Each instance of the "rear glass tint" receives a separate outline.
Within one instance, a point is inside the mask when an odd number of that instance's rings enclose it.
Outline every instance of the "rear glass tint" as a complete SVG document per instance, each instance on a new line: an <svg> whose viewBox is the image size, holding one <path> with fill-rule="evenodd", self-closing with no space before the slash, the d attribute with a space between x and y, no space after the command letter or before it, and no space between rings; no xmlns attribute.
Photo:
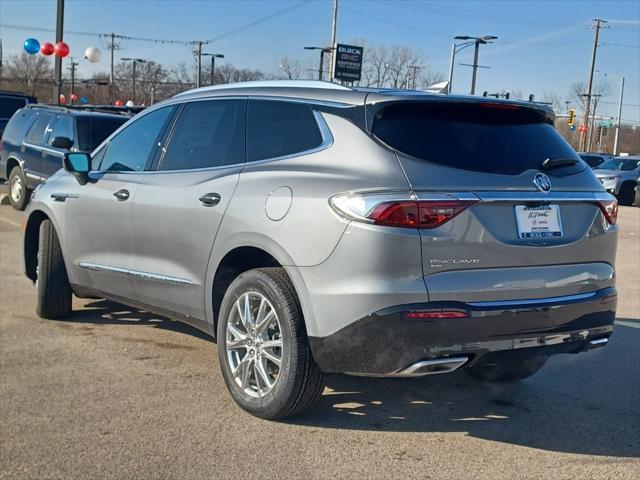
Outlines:
<svg viewBox="0 0 640 480"><path fill-rule="evenodd" d="M517 175L531 169L539 169L543 161L549 158L572 158L577 162L574 166L557 168L549 171L555 175L565 175L581 171L586 167L574 150L558 133L539 111L506 104L437 102L402 102L385 107L375 114L372 129L374 136L392 148L404 154L430 162L466 170L506 175Z"/></svg>
<svg viewBox="0 0 640 480"><path fill-rule="evenodd" d="M90 152L98 146L113 132L129 119L128 117L77 116L78 148L82 151Z"/></svg>
<svg viewBox="0 0 640 480"><path fill-rule="evenodd" d="M25 106L27 102L25 98L9 97L0 97L0 118L10 118L16 111Z"/></svg>

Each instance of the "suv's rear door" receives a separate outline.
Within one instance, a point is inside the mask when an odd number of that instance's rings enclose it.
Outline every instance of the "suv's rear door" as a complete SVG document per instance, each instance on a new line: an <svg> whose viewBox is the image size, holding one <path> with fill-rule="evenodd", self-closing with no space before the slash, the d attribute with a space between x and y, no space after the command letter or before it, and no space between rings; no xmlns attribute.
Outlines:
<svg viewBox="0 0 640 480"><path fill-rule="evenodd" d="M45 110L37 112L35 120L29 129L22 143L21 152L21 158L23 161L23 168L29 188L33 188L47 177L43 174L43 159L46 155L47 149L45 145L51 131L51 126L55 118L54 114Z"/></svg>
<svg viewBox="0 0 640 480"><path fill-rule="evenodd" d="M183 105L154 163L157 167L146 174L137 191L132 213L133 258L131 279L137 299L143 303L201 320L205 320L205 290L208 260L219 227L238 182L239 174L245 163L245 99L222 99L189 102Z"/></svg>
<svg viewBox="0 0 640 480"><path fill-rule="evenodd" d="M59 114L50 128L50 133L48 136L46 148L43 152L42 157L42 165L41 172L43 176L48 177L52 175L62 167L62 160L65 154L68 150L56 147L52 145L53 141L56 137L65 137L75 142L75 131L73 117L67 114Z"/></svg>
<svg viewBox="0 0 640 480"><path fill-rule="evenodd" d="M540 297L571 294L598 289L612 281L615 237L597 202L603 188L588 167L554 129L547 112L518 104L477 101L401 101L379 109L374 116L371 129L375 138L394 149L413 189L421 200L433 203L442 213L457 207L462 212L437 228L421 229L423 270L431 300L486 300Z"/></svg>

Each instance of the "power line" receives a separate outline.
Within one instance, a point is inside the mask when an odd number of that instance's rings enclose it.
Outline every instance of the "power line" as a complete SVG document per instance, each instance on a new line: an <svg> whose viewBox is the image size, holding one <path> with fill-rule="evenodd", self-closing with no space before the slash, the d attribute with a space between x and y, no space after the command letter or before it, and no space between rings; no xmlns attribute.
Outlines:
<svg viewBox="0 0 640 480"><path fill-rule="evenodd" d="M452 35L448 33L432 31L411 25L393 21L387 18L384 18L373 15L342 5L338 9L351 12L361 16L369 18L386 24L414 30L431 35L445 37L450 39Z"/></svg>

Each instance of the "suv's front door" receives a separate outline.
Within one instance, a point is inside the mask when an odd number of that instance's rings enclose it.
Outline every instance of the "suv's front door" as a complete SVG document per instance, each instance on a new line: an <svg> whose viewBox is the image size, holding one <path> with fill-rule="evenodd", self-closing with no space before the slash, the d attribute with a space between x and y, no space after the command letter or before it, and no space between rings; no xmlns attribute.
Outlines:
<svg viewBox="0 0 640 480"><path fill-rule="evenodd" d="M207 263L214 240L225 211L234 192L245 160L245 122L246 100L221 99L189 102L183 106L160 155L156 160L156 170L148 173L138 188L132 211L133 250L132 281L137 298L143 303L199 319L205 320L204 306Z"/></svg>
<svg viewBox="0 0 640 480"><path fill-rule="evenodd" d="M131 262L131 210L134 197L156 150L158 141L170 120L174 107L165 107L142 115L115 136L94 156L88 182L73 191L65 198L66 232L67 251L71 258L80 284L112 296L134 299L129 279Z"/></svg>
<svg viewBox="0 0 640 480"><path fill-rule="evenodd" d="M43 173L43 160L46 155L47 148L45 145L51 131L51 126L54 119L54 114L46 111L38 111L36 120L32 124L25 137L21 149L21 157L23 161L23 169L29 188L33 188L46 179L46 177Z"/></svg>

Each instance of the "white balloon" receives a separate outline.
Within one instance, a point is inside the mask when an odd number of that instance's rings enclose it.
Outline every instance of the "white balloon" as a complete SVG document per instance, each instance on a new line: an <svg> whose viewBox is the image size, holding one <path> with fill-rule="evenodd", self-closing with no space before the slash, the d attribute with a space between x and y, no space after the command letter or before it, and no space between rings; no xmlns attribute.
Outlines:
<svg viewBox="0 0 640 480"><path fill-rule="evenodd" d="M101 52L98 48L94 47L89 47L85 50L84 55L87 60L92 63L96 63L100 61L101 57Z"/></svg>
<svg viewBox="0 0 640 480"><path fill-rule="evenodd" d="M128 100L126 103L127 108L128 107L132 107L134 106L134 102L132 100Z"/></svg>

